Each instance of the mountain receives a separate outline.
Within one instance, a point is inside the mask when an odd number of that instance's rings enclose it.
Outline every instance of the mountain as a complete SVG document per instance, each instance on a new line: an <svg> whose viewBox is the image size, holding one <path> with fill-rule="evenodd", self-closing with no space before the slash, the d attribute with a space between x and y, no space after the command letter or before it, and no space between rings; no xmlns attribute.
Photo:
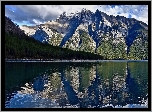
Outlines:
<svg viewBox="0 0 152 112"><path fill-rule="evenodd" d="M109 59L128 59L139 60L148 59L148 26L145 22L139 21L133 18L127 18L122 16L118 16L118 14L116 17L111 15L110 16L105 13L100 11L97 9L95 13L94 13L89 10L84 9L80 12L75 13L71 13L71 15L67 15L66 12L65 12L58 17L55 21L49 21L43 24L41 24L37 26L21 26L20 28L25 31L26 34L41 42L46 43L48 43L54 46L59 46L63 48L66 48L71 49L77 51L84 51L93 53L98 54L104 56L104 58Z"/></svg>
<svg viewBox="0 0 152 112"><path fill-rule="evenodd" d="M65 48L63 48L59 47L59 44L57 44L58 42L53 43L53 45L51 45L47 43L44 43L40 42L44 39L40 36L45 34L46 38L46 42L48 38L45 30L42 30L42 27L37 26L35 27L30 27L30 32L28 35L24 33L24 31L19 28L18 25L14 24L9 18L5 17L5 59L40 59L47 60L66 59L102 59L104 58L100 55L94 54L89 52L79 51L75 51ZM55 39L56 37L57 41L59 40L60 36L61 35L55 32L57 31L53 29L48 33L52 34L52 38L50 39L54 39L51 41L56 41ZM32 33L34 34L34 37L39 37L37 36L41 37L39 39L41 40L34 40L38 38L34 38L28 37L33 34ZM33 32L35 29L33 28L37 28L35 35ZM24 28L26 28L25 26Z"/></svg>
<svg viewBox="0 0 152 112"><path fill-rule="evenodd" d="M11 34L21 37L22 36L26 36L26 35L23 30L20 29L18 25L13 23L10 18L9 18L5 16L5 33L10 34Z"/></svg>

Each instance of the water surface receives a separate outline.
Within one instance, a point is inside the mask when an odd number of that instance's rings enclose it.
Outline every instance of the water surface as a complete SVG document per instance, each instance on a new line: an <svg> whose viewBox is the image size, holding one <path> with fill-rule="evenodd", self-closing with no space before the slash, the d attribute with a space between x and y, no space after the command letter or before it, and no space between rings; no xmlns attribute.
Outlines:
<svg viewBox="0 0 152 112"><path fill-rule="evenodd" d="M148 108L148 62L136 61L137 62L125 61L120 62L118 61L107 61L103 62L27 62L6 62L5 65L5 107L8 108L103 108L107 107L112 108Z"/></svg>

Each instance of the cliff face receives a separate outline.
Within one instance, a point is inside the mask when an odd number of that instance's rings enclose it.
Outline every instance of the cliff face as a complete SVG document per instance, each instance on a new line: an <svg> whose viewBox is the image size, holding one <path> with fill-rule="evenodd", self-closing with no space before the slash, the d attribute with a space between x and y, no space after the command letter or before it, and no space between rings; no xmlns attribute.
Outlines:
<svg viewBox="0 0 152 112"><path fill-rule="evenodd" d="M29 36L33 37L37 40L41 41L42 42L46 42L55 46L59 46L64 48L68 48L74 50L91 52L102 55L108 59L148 59L148 25L142 22L132 18L127 18L120 16L115 16L117 17L110 15L110 16L105 13L101 12L98 10L94 13L89 10L87 10L83 9L82 11L77 13L73 13L72 15L66 15L66 13L61 14L56 20L57 21L50 21L44 24L39 25L38 27L34 26L32 27L34 28L27 26L21 27L25 32L26 34L30 34Z"/></svg>

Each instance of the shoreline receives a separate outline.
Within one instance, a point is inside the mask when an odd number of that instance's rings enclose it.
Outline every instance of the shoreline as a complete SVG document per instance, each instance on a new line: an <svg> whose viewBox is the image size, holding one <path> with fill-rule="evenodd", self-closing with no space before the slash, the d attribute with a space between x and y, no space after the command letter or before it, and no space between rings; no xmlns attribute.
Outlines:
<svg viewBox="0 0 152 112"><path fill-rule="evenodd" d="M5 62L141 62L139 61L143 62L141 61L148 62L148 60L61 60L57 59L53 60L54 59L50 60L45 59L47 60L39 59L5 59Z"/></svg>

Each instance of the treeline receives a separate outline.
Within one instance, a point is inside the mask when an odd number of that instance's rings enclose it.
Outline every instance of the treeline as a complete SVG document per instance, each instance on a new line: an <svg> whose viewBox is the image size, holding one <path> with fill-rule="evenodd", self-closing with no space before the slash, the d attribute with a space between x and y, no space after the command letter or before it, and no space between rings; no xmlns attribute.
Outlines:
<svg viewBox="0 0 152 112"><path fill-rule="evenodd" d="M9 34L5 34L5 59L26 59L24 58L31 59L68 59L91 59L95 60L96 59L101 59L102 61L103 57L100 55L99 55L87 52L81 51L74 51L66 48L62 48L57 46L53 46L49 44L45 44L38 41L33 38L27 36L23 37L19 37L10 33Z"/></svg>

